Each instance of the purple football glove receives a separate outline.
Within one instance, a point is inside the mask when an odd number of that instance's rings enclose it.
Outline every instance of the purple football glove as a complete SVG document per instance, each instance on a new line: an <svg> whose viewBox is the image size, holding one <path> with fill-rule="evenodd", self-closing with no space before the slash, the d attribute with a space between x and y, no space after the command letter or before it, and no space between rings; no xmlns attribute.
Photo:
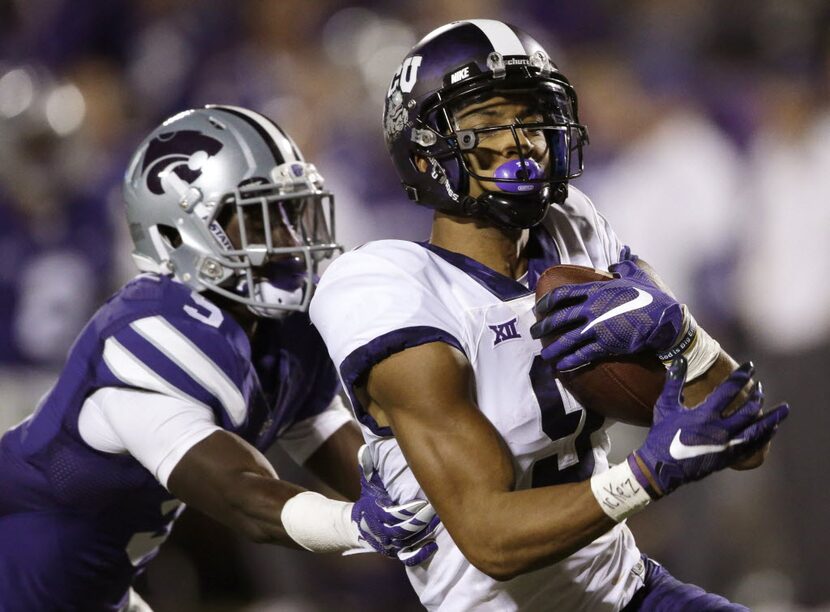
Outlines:
<svg viewBox="0 0 830 612"><path fill-rule="evenodd" d="M665 385L655 407L653 424L643 445L628 457L629 464L639 482L654 499L669 493L682 484L701 479L714 472L726 468L740 458L750 455L768 442L776 431L778 424L789 414L789 407L784 403L762 417L763 394L760 384L756 384L746 402L728 417L721 414L753 376L754 369L751 363L743 364L711 392L703 402L690 410L682 405L682 392L687 366L685 358L677 357L669 368ZM639 458L659 490L654 489L635 458Z"/></svg>
<svg viewBox="0 0 830 612"><path fill-rule="evenodd" d="M352 512L352 520L356 523L362 539L376 552L389 557L396 557L407 566L417 565L428 559L438 548L433 536L440 520L427 500L415 500L402 504L394 504L374 467L368 445L363 445L358 452L361 476L361 497L354 505Z"/></svg>
<svg viewBox="0 0 830 612"><path fill-rule="evenodd" d="M671 348L684 329L684 309L675 299L658 288L645 272L638 267L634 259L629 259L613 265L608 270L616 275L614 280L562 286L550 292L539 300L534 309L539 321L531 327L531 337L539 339L552 334L559 337L542 350L542 358L553 363L558 371L571 370L600 359L616 355L627 355L649 349L658 352Z"/></svg>

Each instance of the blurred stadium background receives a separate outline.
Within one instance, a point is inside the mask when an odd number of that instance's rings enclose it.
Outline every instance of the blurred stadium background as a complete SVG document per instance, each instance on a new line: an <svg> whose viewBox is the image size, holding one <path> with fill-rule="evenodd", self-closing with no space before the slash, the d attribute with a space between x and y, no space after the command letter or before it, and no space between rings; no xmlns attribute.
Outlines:
<svg viewBox="0 0 830 612"><path fill-rule="evenodd" d="M287 129L336 193L339 237L348 248L377 237L425 238L432 215L406 202L385 153L380 127L383 96L392 73L409 47L432 28L458 18L499 18L523 27L544 43L580 95L581 117L591 131L585 175L576 182L611 220L622 238L656 267L702 322L735 357L755 360L771 400L788 400L795 408L762 471L718 474L705 484L686 488L631 520L642 550L668 566L677 577L725 594L759 611L830 609L828 480L822 458L830 436L830 68L830 4L825 0L582 0L576 3L541 0L445 0L344 2L333 0L0 0L0 430L21 420L48 388L76 333L101 301L133 273L122 215L119 184L127 158L144 133L175 111L208 103L241 104L266 113ZM198 610L295 611L420 609L399 565L381 558L329 558L246 543L192 511L188 512L138 588L158 612ZM273 457L284 478L304 477L277 454ZM614 427L618 448L633 443L632 432Z"/></svg>

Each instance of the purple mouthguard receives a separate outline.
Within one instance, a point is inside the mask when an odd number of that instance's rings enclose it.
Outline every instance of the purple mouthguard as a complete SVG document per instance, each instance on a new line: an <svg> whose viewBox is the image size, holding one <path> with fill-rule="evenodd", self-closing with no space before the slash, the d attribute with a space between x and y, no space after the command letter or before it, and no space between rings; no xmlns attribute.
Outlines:
<svg viewBox="0 0 830 612"><path fill-rule="evenodd" d="M525 159L524 162L520 159L515 159L506 162L498 167L494 173L494 178L499 179L520 179L524 181L543 178L543 171L541 166L533 159ZM503 191L513 193L522 193L536 191L541 187L541 183L519 182L504 182L496 181L496 185Z"/></svg>

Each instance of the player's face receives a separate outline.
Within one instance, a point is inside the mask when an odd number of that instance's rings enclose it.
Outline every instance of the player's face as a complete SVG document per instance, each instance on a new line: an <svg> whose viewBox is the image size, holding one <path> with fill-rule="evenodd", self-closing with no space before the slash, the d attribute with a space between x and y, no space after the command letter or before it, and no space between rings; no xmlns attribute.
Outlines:
<svg viewBox="0 0 830 612"><path fill-rule="evenodd" d="M534 108L532 101L523 97L507 97L499 95L461 107L452 114L455 130L476 130L478 146L464 154L473 174L489 177L494 176L497 170L507 162L522 157L537 162L545 175L549 165L549 144L543 130L524 126L544 123L545 118L541 112ZM498 184L488 181L482 182L471 176L470 185L470 195L474 197L488 190L499 190Z"/></svg>
<svg viewBox="0 0 830 612"><path fill-rule="evenodd" d="M268 246L268 234L270 229L270 242L275 246L288 247L299 246L303 244L302 240L296 231L287 221L288 214L283 210L284 204L278 207L271 207L267 214L261 206L249 206L241 207L238 211L230 209L225 219L219 219L221 224L235 248L240 249L254 245Z"/></svg>
<svg viewBox="0 0 830 612"><path fill-rule="evenodd" d="M239 189L238 195L225 197L215 219L231 243L224 251L228 257L247 257L255 276L265 278L277 273L277 268L285 268L292 276L295 269L307 270L333 254L339 248L333 237L333 197L328 192L304 193L277 193L275 187L265 184L261 188L257 185Z"/></svg>
<svg viewBox="0 0 830 612"><path fill-rule="evenodd" d="M298 247L304 244L302 237L291 221L302 215L301 208L305 206L304 198L279 202L271 202L264 206L257 204L237 207L229 206L224 215L220 214L219 221L236 250L255 246L260 248L277 247ZM298 276L301 262L298 253L268 253L260 265L253 266L254 280L271 280L274 274L285 276Z"/></svg>

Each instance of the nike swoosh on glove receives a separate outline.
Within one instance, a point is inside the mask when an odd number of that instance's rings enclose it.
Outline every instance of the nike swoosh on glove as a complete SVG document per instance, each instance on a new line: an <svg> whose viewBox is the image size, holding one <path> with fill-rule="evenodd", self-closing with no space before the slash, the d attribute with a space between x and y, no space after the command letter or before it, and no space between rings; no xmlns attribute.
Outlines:
<svg viewBox="0 0 830 612"><path fill-rule="evenodd" d="M375 551L385 556L396 557L407 566L419 565L431 557L438 549L434 533L440 522L431 504L425 500L415 500L401 504L395 503L389 495L373 463L369 447L364 444L357 453L360 466L361 496L352 509L352 520L357 526L362 540Z"/></svg>
<svg viewBox="0 0 830 612"><path fill-rule="evenodd" d="M638 481L654 499L667 494L683 484L701 479L753 453L766 444L776 432L779 424L790 413L787 404L781 404L768 413L761 415L764 397L760 383L756 384L744 404L728 416L723 416L723 412L753 376L754 368L751 363L743 364L709 394L703 402L693 408L686 408L681 401L687 365L685 358L679 356L672 363L667 373L667 380L655 407L653 424L643 445L628 457L628 462Z"/></svg>
<svg viewBox="0 0 830 612"><path fill-rule="evenodd" d="M572 370L597 360L617 355L627 355L646 350L661 352L672 347L685 328L684 309L673 297L659 289L645 272L638 267L635 260L626 260L608 267L616 277L612 280L561 286L541 298L533 308L539 320L530 329L532 337L538 339L551 335L555 338L542 352L542 358L553 363L558 371Z"/></svg>

